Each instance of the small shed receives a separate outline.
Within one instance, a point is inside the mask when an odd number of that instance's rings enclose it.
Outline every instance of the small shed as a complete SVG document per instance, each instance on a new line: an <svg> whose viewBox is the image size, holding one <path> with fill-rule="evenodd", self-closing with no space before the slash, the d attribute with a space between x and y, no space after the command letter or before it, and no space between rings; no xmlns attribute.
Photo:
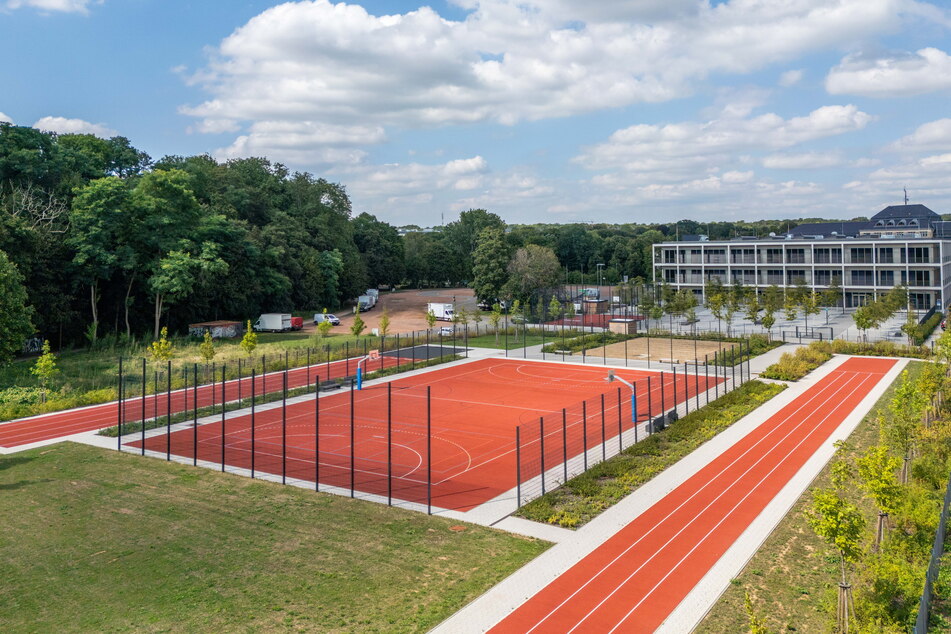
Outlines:
<svg viewBox="0 0 951 634"><path fill-rule="evenodd" d="M609 305L608 300L590 299L586 299L582 301L583 313L587 315L598 314L602 314L607 312Z"/></svg>
<svg viewBox="0 0 951 634"><path fill-rule="evenodd" d="M608 324L609 332L621 334L635 334L637 331L637 324L638 320L627 318L617 318L609 320Z"/></svg>
<svg viewBox="0 0 951 634"><path fill-rule="evenodd" d="M213 338L234 338L240 336L243 332L243 323L236 321L221 320L189 324L189 336L203 337L206 332L209 332Z"/></svg>

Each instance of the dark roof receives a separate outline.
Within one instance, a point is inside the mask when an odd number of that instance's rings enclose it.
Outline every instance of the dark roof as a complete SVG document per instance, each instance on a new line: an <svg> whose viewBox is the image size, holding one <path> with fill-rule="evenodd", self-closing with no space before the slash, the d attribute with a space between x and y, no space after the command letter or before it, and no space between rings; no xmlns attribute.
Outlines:
<svg viewBox="0 0 951 634"><path fill-rule="evenodd" d="M894 205L886 207L871 218L872 221L883 219L916 218L926 218L930 220L940 219L940 215L923 205L919 204L912 204L910 205Z"/></svg>
<svg viewBox="0 0 951 634"><path fill-rule="evenodd" d="M790 233L795 236L802 236L806 235L811 236L818 235L831 236L834 232L840 236L854 236L858 235L859 231L868 227L870 223L866 221L843 221L844 222L808 223L799 225L791 230Z"/></svg>

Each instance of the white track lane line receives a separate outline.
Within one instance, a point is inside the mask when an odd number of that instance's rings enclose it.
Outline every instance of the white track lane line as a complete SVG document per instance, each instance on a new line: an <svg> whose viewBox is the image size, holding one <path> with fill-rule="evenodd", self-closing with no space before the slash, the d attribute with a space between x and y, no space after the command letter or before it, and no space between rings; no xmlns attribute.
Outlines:
<svg viewBox="0 0 951 634"><path fill-rule="evenodd" d="M770 431L731 462L723 467L718 473L710 477L707 483L696 490L679 505L672 510L653 527L652 527L620 553L587 581L579 587L533 626L528 632L533 631L575 596L593 582L611 566L638 544L648 535L655 530L672 515L679 510L708 487L715 479L719 477L728 469L776 432L783 423L811 403L811 399L799 406L792 412L776 423ZM826 385L816 395L826 392ZM831 382L828 386L832 386Z"/></svg>

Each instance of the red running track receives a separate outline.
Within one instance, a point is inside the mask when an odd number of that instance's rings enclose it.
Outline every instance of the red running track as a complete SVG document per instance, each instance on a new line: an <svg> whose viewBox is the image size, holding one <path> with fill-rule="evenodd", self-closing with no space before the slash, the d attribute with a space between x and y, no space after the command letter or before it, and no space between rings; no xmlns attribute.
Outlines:
<svg viewBox="0 0 951 634"><path fill-rule="evenodd" d="M560 465L566 452L569 459L608 440L631 428L630 403L626 387L618 409L618 384L607 384L605 368L499 359L490 359L456 365L425 374L402 378L371 388L319 396L319 415L313 398L287 406L286 417L280 406L248 415L228 419L224 425L219 421L146 438L146 450L244 468L261 472L368 493L424 504L431 496L435 507L468 510L516 487L515 427L538 430L539 416L551 417L545 435L545 468ZM652 377L650 407L655 414L660 413L661 387L660 374L617 369L616 374L637 383L640 418L645 421L648 405L646 377ZM540 464L540 438L527 432L522 437L523 479L531 478L530 464ZM677 402L723 380L679 374ZM668 408L673 407L673 375L664 373L664 401ZM427 448L427 386L430 390L431 444ZM562 427L561 408L573 408L570 425ZM589 399L587 424L580 421L580 402ZM606 396L602 417L601 394ZM128 444L141 449L140 440Z"/></svg>
<svg viewBox="0 0 951 634"><path fill-rule="evenodd" d="M505 618L491 632L651 632L655 630L856 406L874 388L895 362L887 359L850 358L821 383L813 386L625 527Z"/></svg>
<svg viewBox="0 0 951 634"><path fill-rule="evenodd" d="M96 430L116 425L118 414L118 402L47 414L0 424L0 447L12 447L66 436L77 433ZM355 374L358 358L330 362L288 370L288 389L298 388L318 380L322 381ZM224 397L228 402L250 397L252 385L249 369L246 379L226 381ZM166 392L148 396L144 399L145 418L164 417L168 411L169 400ZM171 410L173 414L193 409L195 405L195 390L191 387L171 392ZM271 372L265 377L259 375L254 387L257 394L281 392L283 372ZM199 385L197 392L198 408L222 402L222 385ZM143 419L143 398L133 397L124 402L124 423ZM398 365L396 356L383 356L366 369L371 370ZM128 367L126 371L133 376L142 371L136 367Z"/></svg>

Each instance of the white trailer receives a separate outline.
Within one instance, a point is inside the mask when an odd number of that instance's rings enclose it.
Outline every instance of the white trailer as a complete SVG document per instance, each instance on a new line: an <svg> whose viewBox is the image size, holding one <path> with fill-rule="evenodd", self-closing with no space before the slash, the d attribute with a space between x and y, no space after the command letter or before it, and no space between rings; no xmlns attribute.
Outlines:
<svg viewBox="0 0 951 634"><path fill-rule="evenodd" d="M292 315L284 313L269 313L262 314L253 326L254 330L260 332L283 332L290 331L292 327L291 319Z"/></svg>
<svg viewBox="0 0 951 634"><path fill-rule="evenodd" d="M448 321L452 321L454 313L454 306L450 303L429 303L427 306L427 311L431 312L435 315L437 320Z"/></svg>

